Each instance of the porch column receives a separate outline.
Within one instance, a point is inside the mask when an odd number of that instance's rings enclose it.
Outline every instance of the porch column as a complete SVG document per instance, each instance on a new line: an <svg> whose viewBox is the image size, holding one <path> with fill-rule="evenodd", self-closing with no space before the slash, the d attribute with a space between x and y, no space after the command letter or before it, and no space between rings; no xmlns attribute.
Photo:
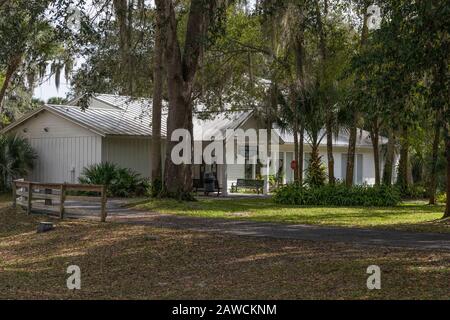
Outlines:
<svg viewBox="0 0 450 320"><path fill-rule="evenodd" d="M264 195L268 195L269 193L269 185L270 167L270 162L271 164L270 158L268 158L268 162L265 167L262 168L262 169L264 173L264 187L263 191Z"/></svg>
<svg viewBox="0 0 450 320"><path fill-rule="evenodd" d="M227 168L227 164L223 164L221 165L222 169L222 194L224 197L228 196L228 189Z"/></svg>

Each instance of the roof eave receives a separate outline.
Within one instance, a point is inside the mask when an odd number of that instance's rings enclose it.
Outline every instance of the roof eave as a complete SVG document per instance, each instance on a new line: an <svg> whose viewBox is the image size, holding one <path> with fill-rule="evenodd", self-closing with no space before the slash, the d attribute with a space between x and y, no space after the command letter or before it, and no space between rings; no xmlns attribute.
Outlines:
<svg viewBox="0 0 450 320"><path fill-rule="evenodd" d="M76 124L83 128L92 132L103 137L104 137L107 135L103 132L101 132L92 127L85 124L70 117L69 117L63 113L58 111L59 110L54 109L47 105L45 105L43 109L66 120Z"/></svg>
<svg viewBox="0 0 450 320"><path fill-rule="evenodd" d="M39 113L45 110L45 106L43 106L35 110L30 113L23 116L17 120L7 126L0 131L0 134L5 134L26 121Z"/></svg>

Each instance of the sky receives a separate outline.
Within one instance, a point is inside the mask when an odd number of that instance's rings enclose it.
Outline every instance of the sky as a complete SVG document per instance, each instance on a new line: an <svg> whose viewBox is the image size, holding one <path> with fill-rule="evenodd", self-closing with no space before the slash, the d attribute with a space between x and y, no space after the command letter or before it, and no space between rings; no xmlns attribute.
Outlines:
<svg viewBox="0 0 450 320"><path fill-rule="evenodd" d="M51 79L45 81L39 86L34 90L34 97L42 100L46 102L49 98L54 97L66 97L70 90L69 88L69 84L65 81L64 77L62 77L60 85L59 90L56 88L54 78L53 76Z"/></svg>

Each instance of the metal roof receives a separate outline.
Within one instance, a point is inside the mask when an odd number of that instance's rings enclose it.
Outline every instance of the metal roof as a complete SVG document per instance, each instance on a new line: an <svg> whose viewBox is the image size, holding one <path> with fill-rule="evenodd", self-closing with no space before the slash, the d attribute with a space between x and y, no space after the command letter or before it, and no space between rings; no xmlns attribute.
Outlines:
<svg viewBox="0 0 450 320"><path fill-rule="evenodd" d="M152 102L148 99L104 94L99 94L92 97L109 107L94 107L92 103L88 109L84 110L77 106L47 105L26 115L1 131L6 132L43 110L47 110L103 136L151 136L152 132L151 127ZM252 115L253 111L235 111L237 112L214 113L194 113L193 124L194 141L210 141L216 139L226 139L226 129L236 129L243 125ZM357 146L371 147L370 134L366 131L360 130L358 136ZM284 132L279 129L274 129L283 142L287 144L294 144L294 138L292 134ZM334 143L335 146L348 146L349 137L347 133L341 132ZM165 105L162 113L161 134L164 138L167 134L167 109ZM387 138L380 137L380 144L387 144ZM79 99L73 99L71 103L77 104ZM207 119L202 119L204 115L208 115ZM305 143L309 142L305 134ZM326 138L321 143L326 144Z"/></svg>
<svg viewBox="0 0 450 320"><path fill-rule="evenodd" d="M46 105L44 108L61 116L88 128L104 136L110 135L123 136L151 136L152 132L151 127L151 102L149 99L137 98L138 99L122 96L100 94L93 98L99 101L105 103L113 108L100 108L90 107L86 110L82 110L77 106ZM220 114L209 114L207 119L202 119L199 114L194 114L193 124L194 140L198 141L203 140L211 140L212 137L219 139L224 137L227 129L233 129L239 126L253 114L249 111L240 111ZM167 133L167 109L165 106L162 113L161 134L164 138Z"/></svg>

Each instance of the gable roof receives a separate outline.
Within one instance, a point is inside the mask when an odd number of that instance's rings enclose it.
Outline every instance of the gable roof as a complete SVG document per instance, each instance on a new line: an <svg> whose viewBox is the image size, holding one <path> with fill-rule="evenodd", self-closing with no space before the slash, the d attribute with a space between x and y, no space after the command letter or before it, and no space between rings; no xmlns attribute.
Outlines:
<svg viewBox="0 0 450 320"><path fill-rule="evenodd" d="M152 104L149 99L103 94L98 94L92 98L103 105L101 107L91 101L91 106L84 111L77 105L80 98L71 100L69 105L46 105L26 115L3 129L0 133L5 133L39 113L45 110L61 117L102 136L141 136L148 137L152 135L152 114L151 110ZM239 128L253 115L253 111L238 111L222 113L211 113L207 119L203 119L204 113L194 114L193 123L193 135L195 141L210 141L214 139L227 139L226 130ZM357 147L371 147L370 135L368 131L360 130L358 136ZM294 144L294 138L292 134L278 129L273 129L283 144ZM334 146L348 146L349 138L347 133L341 132L334 141ZM167 108L163 108L161 126L161 134L163 138L167 135ZM380 136L380 144L386 144L388 139ZM304 143L308 143L307 134ZM325 138L321 144L326 144Z"/></svg>
<svg viewBox="0 0 450 320"><path fill-rule="evenodd" d="M1 133L7 132L39 113L45 110L81 126L102 136L143 136L147 137L152 135L152 131L151 127L152 123L151 104L150 100L141 98L136 99L124 96L119 96L100 94L92 98L102 103L106 103L109 107L95 107L96 104L91 102L91 106L84 110L77 106L79 99L74 99L70 103L76 105L46 105L28 114L1 130ZM228 129L232 129L240 125L244 122L251 116L251 112L246 111L223 114L212 114L211 119L203 120L200 116L200 114L194 115L193 123L194 129L194 140L209 140L213 137L219 138ZM167 108L162 111L161 134L164 138L167 134Z"/></svg>

